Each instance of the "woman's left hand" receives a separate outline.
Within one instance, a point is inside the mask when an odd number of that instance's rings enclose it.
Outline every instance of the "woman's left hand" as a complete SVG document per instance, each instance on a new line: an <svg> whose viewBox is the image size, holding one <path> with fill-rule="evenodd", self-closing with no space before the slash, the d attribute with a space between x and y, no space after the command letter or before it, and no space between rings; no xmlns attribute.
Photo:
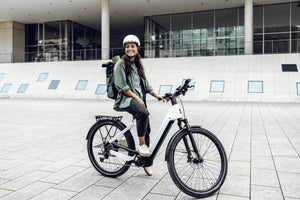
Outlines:
<svg viewBox="0 0 300 200"><path fill-rule="evenodd" d="M162 96L158 95L157 97L158 101L162 100L164 103L166 101Z"/></svg>

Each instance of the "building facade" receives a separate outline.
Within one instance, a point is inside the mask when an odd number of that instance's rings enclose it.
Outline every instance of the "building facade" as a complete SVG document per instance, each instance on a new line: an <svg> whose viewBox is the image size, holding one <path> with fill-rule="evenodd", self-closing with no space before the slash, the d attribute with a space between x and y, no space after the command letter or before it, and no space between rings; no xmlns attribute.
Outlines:
<svg viewBox="0 0 300 200"><path fill-rule="evenodd" d="M65 61L80 60L90 60L107 59L117 55L123 54L122 39L127 33L133 33L139 36L142 42L141 55L145 58L182 57L257 54L300 53L300 2L266 1L273 4L265 4L262 0L261 5L254 5L252 0L241 1L241 6L212 9L200 8L203 3L199 1L198 9L194 8L189 12L182 12L170 13L166 10L164 14L156 15L148 15L144 13L137 19L144 22L137 24L129 22L124 23L125 28L121 31L115 28L109 28L114 26L114 14L120 11L112 12L112 6L110 0L102 0L101 16L101 28L95 29L85 24L69 20L45 21L34 23L28 23L12 22L13 26L3 28L4 22L0 22L0 35L6 35L7 31L15 32L20 29L22 34L15 35L11 38L1 36L0 43L9 41L12 45L1 45L0 50L0 63L13 62ZM220 0L215 0L211 2L223 2ZM125 12L123 18L127 16Z"/></svg>

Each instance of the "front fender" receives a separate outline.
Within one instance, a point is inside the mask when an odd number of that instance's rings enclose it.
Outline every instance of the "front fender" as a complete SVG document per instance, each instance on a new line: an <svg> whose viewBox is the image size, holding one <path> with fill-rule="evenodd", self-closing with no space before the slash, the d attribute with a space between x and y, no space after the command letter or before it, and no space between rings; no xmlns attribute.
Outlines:
<svg viewBox="0 0 300 200"><path fill-rule="evenodd" d="M171 138L168 143L165 154L165 161L168 161L169 157L169 153L171 148L171 145L176 137L178 136L179 137L182 135L187 134L187 129L181 129L177 131ZM201 126L192 126L190 127L192 131L198 129L196 130L202 129Z"/></svg>

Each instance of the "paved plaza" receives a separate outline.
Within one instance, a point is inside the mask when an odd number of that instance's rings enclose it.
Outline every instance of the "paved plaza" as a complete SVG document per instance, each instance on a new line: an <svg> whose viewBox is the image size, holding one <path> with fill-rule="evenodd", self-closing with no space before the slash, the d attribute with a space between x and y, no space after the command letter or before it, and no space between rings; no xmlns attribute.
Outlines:
<svg viewBox="0 0 300 200"><path fill-rule="evenodd" d="M92 166L88 158L85 138L89 129L95 121L94 116L99 114L106 115L124 115L124 122L128 123L132 117L125 113L118 113L112 110L113 100L70 100L0 99L0 200L16 200L30 199L35 200L69 199L76 200L84 199L91 200L98 199L111 200L116 199L141 200L172 200L195 199L181 192L172 181L167 170L167 165L164 159L164 154L168 140L177 129L177 124L173 126L152 167L154 174L150 177L146 176L142 168L133 167L125 174L117 178L106 178L99 174ZM234 102L185 102L186 114L191 124L200 125L218 135L226 150L229 163L228 175L222 188L213 196L205 199L231 200L246 199L259 200L263 199L280 200L291 200L300 199L300 103L256 103ZM150 101L148 106L151 114L152 137L163 119L171 104L154 101Z"/></svg>

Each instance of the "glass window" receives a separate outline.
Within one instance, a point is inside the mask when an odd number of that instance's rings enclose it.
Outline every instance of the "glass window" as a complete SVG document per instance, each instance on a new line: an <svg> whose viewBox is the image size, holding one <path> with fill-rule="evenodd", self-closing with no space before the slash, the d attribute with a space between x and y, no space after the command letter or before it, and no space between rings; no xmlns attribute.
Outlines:
<svg viewBox="0 0 300 200"><path fill-rule="evenodd" d="M176 14L172 15L172 24L173 38L192 38L191 21L191 13L185 13L181 14Z"/></svg>
<svg viewBox="0 0 300 200"><path fill-rule="evenodd" d="M214 28L214 11L199 11L201 12L197 12L193 13L193 29L201 29Z"/></svg>
<svg viewBox="0 0 300 200"><path fill-rule="evenodd" d="M2 81L5 75L4 73L0 73L0 83Z"/></svg>
<svg viewBox="0 0 300 200"><path fill-rule="evenodd" d="M42 82L46 80L49 74L47 73L41 73L37 81L40 82Z"/></svg>
<svg viewBox="0 0 300 200"><path fill-rule="evenodd" d="M102 94L102 95L106 93L107 88L105 84L98 84L95 94Z"/></svg>
<svg viewBox="0 0 300 200"><path fill-rule="evenodd" d="M74 47L74 60L84 60L84 48L86 47L87 41L85 39L85 35L84 37L85 32L85 28L83 26L79 24L73 23L73 27Z"/></svg>
<svg viewBox="0 0 300 200"><path fill-rule="evenodd" d="M60 82L60 80L52 80L48 88L49 89L57 89L58 86Z"/></svg>
<svg viewBox="0 0 300 200"><path fill-rule="evenodd" d="M265 34L265 53L288 53L289 51L289 34L287 33L285 34Z"/></svg>
<svg viewBox="0 0 300 200"><path fill-rule="evenodd" d="M30 84L21 84L17 92L18 93L25 93L29 85Z"/></svg>
<svg viewBox="0 0 300 200"><path fill-rule="evenodd" d="M289 31L290 19L290 4L288 3L286 4L282 4L268 5L264 6L264 18L265 22L264 23L265 29L265 33L274 32L287 32Z"/></svg>
<svg viewBox="0 0 300 200"><path fill-rule="evenodd" d="M7 93L10 89L12 85L13 84L4 84L4 85L1 90L0 92L3 93Z"/></svg>
<svg viewBox="0 0 300 200"><path fill-rule="evenodd" d="M297 84L296 82L297 91L297 95L300 95L300 82L298 82Z"/></svg>
<svg viewBox="0 0 300 200"><path fill-rule="evenodd" d="M46 22L44 23L45 33L45 44L58 44L60 43L59 38L60 40L60 22L58 21L54 22Z"/></svg>
<svg viewBox="0 0 300 200"><path fill-rule="evenodd" d="M219 27L230 27L237 26L238 24L237 19L238 21L237 10L236 8L232 9L216 10L216 14L215 12L216 18L216 28Z"/></svg>
<svg viewBox="0 0 300 200"><path fill-rule="evenodd" d="M263 6L255 6L253 9L253 33L262 33L263 31Z"/></svg>
<svg viewBox="0 0 300 200"><path fill-rule="evenodd" d="M292 38L291 42L292 48L292 53L300 53L300 32L296 33L294 33L296 32L292 33Z"/></svg>
<svg viewBox="0 0 300 200"><path fill-rule="evenodd" d="M172 87L172 85L160 85L159 94L160 95L165 95L167 93L171 93Z"/></svg>
<svg viewBox="0 0 300 200"><path fill-rule="evenodd" d="M300 31L300 2L294 2L296 3L291 3L291 19L292 31ZM296 29L293 29L294 28Z"/></svg>
<svg viewBox="0 0 300 200"><path fill-rule="evenodd" d="M88 82L87 80L79 80L77 86L76 85L76 90L85 90L86 86Z"/></svg>
<svg viewBox="0 0 300 200"><path fill-rule="evenodd" d="M152 28L150 31L150 36L154 36L151 38L155 40L162 39L169 39L170 21L170 15L162 15L160 16L152 16L151 19L151 23L150 27Z"/></svg>
<svg viewBox="0 0 300 200"><path fill-rule="evenodd" d="M26 45L38 45L39 38L38 37L38 24L27 24L25 27L26 41Z"/></svg>
<svg viewBox="0 0 300 200"><path fill-rule="evenodd" d="M256 54L261 54L264 52L262 50L263 46L263 42L261 41L254 41L253 48L253 53Z"/></svg>
<svg viewBox="0 0 300 200"><path fill-rule="evenodd" d="M292 31L300 31L300 2L295 2L297 3L292 3L291 6L291 24L292 28L291 26Z"/></svg>
<svg viewBox="0 0 300 200"><path fill-rule="evenodd" d="M211 81L210 92L224 92L224 87L225 81L215 80L213 80Z"/></svg>
<svg viewBox="0 0 300 200"><path fill-rule="evenodd" d="M239 16L239 21L238 26L243 26L244 24L244 8L238 8L239 15L238 18Z"/></svg>
<svg viewBox="0 0 300 200"><path fill-rule="evenodd" d="M263 93L263 81L248 81L248 93Z"/></svg>

